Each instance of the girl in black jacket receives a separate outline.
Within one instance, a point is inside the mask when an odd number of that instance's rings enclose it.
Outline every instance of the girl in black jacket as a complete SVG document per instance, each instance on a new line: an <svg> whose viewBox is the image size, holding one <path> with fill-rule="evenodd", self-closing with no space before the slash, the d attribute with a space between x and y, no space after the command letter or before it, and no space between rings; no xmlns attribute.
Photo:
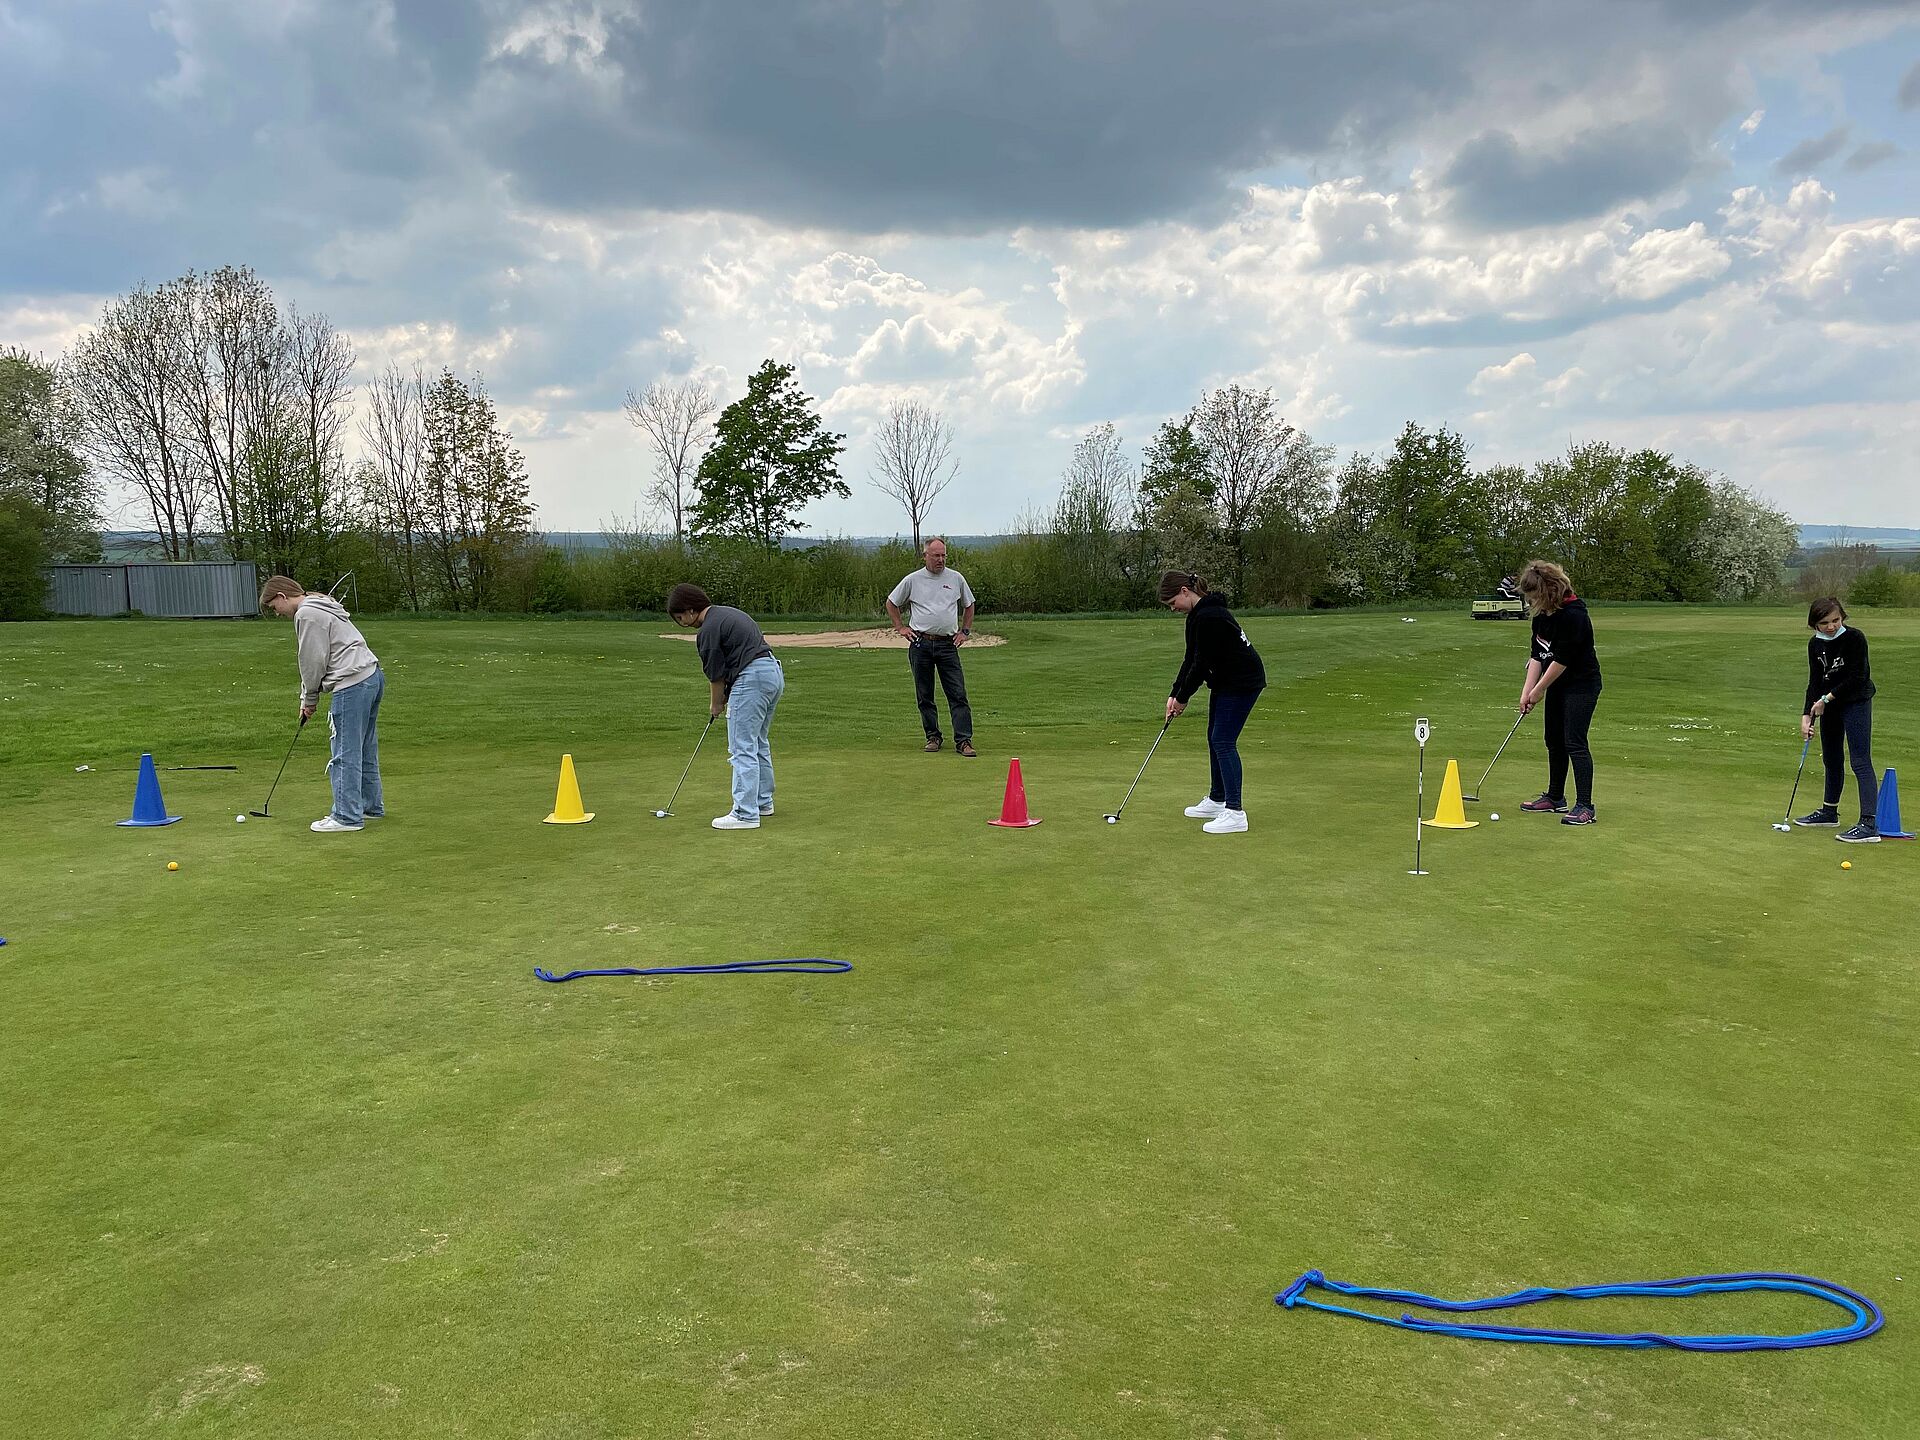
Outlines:
<svg viewBox="0 0 1920 1440"><path fill-rule="evenodd" d="M1549 765L1549 787L1541 796L1520 806L1523 811L1562 813L1562 824L1591 825L1597 820L1592 797L1593 764L1587 734L1603 686L1591 622L1585 604L1574 594L1568 574L1557 564L1535 559L1523 569L1518 583L1532 610L1532 642L1520 703L1523 716L1545 701L1544 726ZM1570 767L1576 784L1575 803L1569 812L1564 785Z"/></svg>
<svg viewBox="0 0 1920 1440"><path fill-rule="evenodd" d="M1860 794L1860 821L1835 838L1850 843L1877 843L1877 774L1871 760L1871 701L1876 692L1870 673L1867 640L1863 633L1846 625L1847 613L1838 598L1826 597L1811 603L1807 623L1814 633L1808 642L1809 678L1805 693L1801 723L1803 739L1810 738L1817 722L1820 731L1825 778L1823 805L1794 822L1802 826L1838 826L1837 807L1844 791L1845 773L1842 761L1849 756Z"/></svg>
<svg viewBox="0 0 1920 1440"><path fill-rule="evenodd" d="M1258 654L1221 597L1210 593L1205 582L1194 573L1168 571L1161 575L1158 591L1162 603L1186 617L1186 653L1167 702L1167 719L1178 716L1203 683L1211 688L1208 722L1211 780L1208 796L1183 812L1189 817L1207 819L1203 829L1211 833L1239 833L1248 829L1242 794L1242 765L1236 742L1265 684L1264 668Z"/></svg>

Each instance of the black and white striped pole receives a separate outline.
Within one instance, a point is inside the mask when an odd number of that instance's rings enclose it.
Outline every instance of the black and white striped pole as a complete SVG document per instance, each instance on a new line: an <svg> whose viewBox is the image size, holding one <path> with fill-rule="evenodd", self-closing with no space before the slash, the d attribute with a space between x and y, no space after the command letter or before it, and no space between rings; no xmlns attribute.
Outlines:
<svg viewBox="0 0 1920 1440"><path fill-rule="evenodd" d="M1421 822L1424 809L1424 750L1430 736L1430 726L1428 718L1422 717L1416 720L1414 733L1419 749L1416 794L1416 831L1415 866L1408 873L1415 876L1423 876L1429 873L1421 869L1421 844L1424 827Z"/></svg>

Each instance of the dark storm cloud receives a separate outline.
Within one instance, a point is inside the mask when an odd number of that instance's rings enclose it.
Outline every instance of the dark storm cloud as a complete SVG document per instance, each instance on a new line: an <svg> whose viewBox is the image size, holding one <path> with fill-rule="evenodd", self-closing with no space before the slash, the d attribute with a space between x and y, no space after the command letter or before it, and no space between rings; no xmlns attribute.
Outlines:
<svg viewBox="0 0 1920 1440"><path fill-rule="evenodd" d="M1484 133L1462 148L1444 173L1441 184L1452 192L1453 209L1464 219L1487 228L1506 229L1560 223L1597 216L1627 201L1655 195L1684 180L1697 164L1695 144L1678 126L1656 123L1607 127L1575 136L1566 143L1541 150L1528 149L1511 132Z"/></svg>
<svg viewBox="0 0 1920 1440"><path fill-rule="evenodd" d="M1781 156L1774 166L1776 173L1786 177L1802 176L1824 164L1838 155L1847 145L1851 127L1847 125L1839 125L1820 136L1803 141Z"/></svg>

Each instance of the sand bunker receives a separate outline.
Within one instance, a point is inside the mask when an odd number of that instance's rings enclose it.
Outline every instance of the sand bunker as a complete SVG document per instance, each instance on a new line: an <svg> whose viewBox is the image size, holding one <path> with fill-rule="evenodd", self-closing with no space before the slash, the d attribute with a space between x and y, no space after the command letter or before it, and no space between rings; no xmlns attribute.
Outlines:
<svg viewBox="0 0 1920 1440"><path fill-rule="evenodd" d="M785 633L767 633L766 638L771 648L906 649L908 641L891 627L882 626L864 630ZM1004 636L977 633L968 639L963 649L1002 645L1006 643ZM684 630L665 634L661 637L692 641L697 638L697 632Z"/></svg>

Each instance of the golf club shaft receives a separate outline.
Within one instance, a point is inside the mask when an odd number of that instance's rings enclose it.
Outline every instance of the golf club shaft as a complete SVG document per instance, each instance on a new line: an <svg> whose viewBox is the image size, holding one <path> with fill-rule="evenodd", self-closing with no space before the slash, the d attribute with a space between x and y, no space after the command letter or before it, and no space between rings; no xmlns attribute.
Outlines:
<svg viewBox="0 0 1920 1440"><path fill-rule="evenodd" d="M266 800L259 811L254 813L263 818L269 818L271 798L284 771L307 721L307 717L303 714L292 738L271 786Z"/></svg>
<svg viewBox="0 0 1920 1440"><path fill-rule="evenodd" d="M161 767L165 771L233 771L238 769L236 765L178 765Z"/></svg>
<svg viewBox="0 0 1920 1440"><path fill-rule="evenodd" d="M678 795L697 756L707 734L711 729L716 716L710 714L709 719L697 739L694 749L665 810L666 814L671 814Z"/></svg>
<svg viewBox="0 0 1920 1440"><path fill-rule="evenodd" d="M1125 805L1129 801L1160 743L1170 727L1174 717L1169 715L1152 745L1125 797L1121 805L1114 813L1117 819L1124 811Z"/></svg>
<svg viewBox="0 0 1920 1440"><path fill-rule="evenodd" d="M1500 745L1470 797L1465 797L1478 801L1481 791L1495 766L1521 724L1527 716L1523 711L1516 719L1507 736Z"/></svg>
<svg viewBox="0 0 1920 1440"><path fill-rule="evenodd" d="M1797 796L1797 789L1804 772L1804 768L1812 737L1810 733L1804 738L1802 752L1783 821L1790 824L1792 817L1791 813Z"/></svg>

